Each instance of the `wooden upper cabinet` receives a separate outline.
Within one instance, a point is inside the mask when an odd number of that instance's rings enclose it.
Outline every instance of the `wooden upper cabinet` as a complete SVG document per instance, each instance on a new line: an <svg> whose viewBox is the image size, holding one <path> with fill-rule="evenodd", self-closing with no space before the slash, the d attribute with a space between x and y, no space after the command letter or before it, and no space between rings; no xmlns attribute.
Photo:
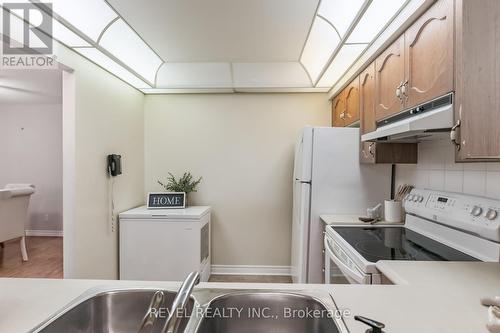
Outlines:
<svg viewBox="0 0 500 333"><path fill-rule="evenodd" d="M355 78L344 90L345 108L345 126L349 126L355 122L360 120L360 112L359 107L360 109L359 98L359 79Z"/></svg>
<svg viewBox="0 0 500 333"><path fill-rule="evenodd" d="M361 135L374 131L376 129L375 118L375 103L374 99L375 79L374 72L375 74L375 64L373 63L359 76L360 106L360 127ZM376 162L375 155L376 144L372 142L361 142L360 151L360 163L367 163L371 164Z"/></svg>
<svg viewBox="0 0 500 333"><path fill-rule="evenodd" d="M376 120L382 119L402 111L402 97L400 88L404 82L405 70L404 47L404 36L401 36L398 40L386 49L375 61L375 112Z"/></svg>
<svg viewBox="0 0 500 333"><path fill-rule="evenodd" d="M364 72L360 74L359 78L359 82L360 106L360 128L362 134L368 133L376 130L375 117L375 102L374 98L375 86L375 65L373 62Z"/></svg>
<svg viewBox="0 0 500 333"><path fill-rule="evenodd" d="M361 142L360 149L360 163L367 164L372 164L385 163L389 164L396 163L417 163L418 159L418 151L416 143L385 143ZM361 135L376 130L375 117L375 64L372 63L360 74L359 79L360 109L360 125Z"/></svg>
<svg viewBox="0 0 500 333"><path fill-rule="evenodd" d="M455 75L456 79L455 120L460 121L457 156L457 161L500 161L500 36L500 0L483 0L479 2L474 0L456 0L456 43Z"/></svg>
<svg viewBox="0 0 500 333"><path fill-rule="evenodd" d="M359 79L355 78L350 84L333 99L332 104L332 127L343 127L348 126L354 123L359 120L360 114L359 110L360 106L359 101Z"/></svg>
<svg viewBox="0 0 500 333"><path fill-rule="evenodd" d="M342 91L341 93L334 98L332 102L332 126L335 127L344 127L345 125L345 101L344 96Z"/></svg>
<svg viewBox="0 0 500 333"><path fill-rule="evenodd" d="M453 91L454 49L454 21L453 0L440 0L418 19L405 33L405 60L406 68L405 83L402 89L405 101L404 109L413 107Z"/></svg>

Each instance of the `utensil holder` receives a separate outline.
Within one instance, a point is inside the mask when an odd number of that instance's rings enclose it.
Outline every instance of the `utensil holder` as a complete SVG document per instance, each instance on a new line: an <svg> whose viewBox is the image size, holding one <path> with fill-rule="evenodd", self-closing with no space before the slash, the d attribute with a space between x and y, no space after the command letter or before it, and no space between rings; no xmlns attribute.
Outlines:
<svg viewBox="0 0 500 333"><path fill-rule="evenodd" d="M402 209L402 203L401 201L393 200L385 200L385 219L387 222L391 222L395 223L402 222L403 218Z"/></svg>

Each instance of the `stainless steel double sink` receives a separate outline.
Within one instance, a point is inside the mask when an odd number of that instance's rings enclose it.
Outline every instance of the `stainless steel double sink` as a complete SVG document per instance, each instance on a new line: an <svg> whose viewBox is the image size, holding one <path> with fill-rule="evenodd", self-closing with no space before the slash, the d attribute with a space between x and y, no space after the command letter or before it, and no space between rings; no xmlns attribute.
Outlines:
<svg viewBox="0 0 500 333"><path fill-rule="evenodd" d="M337 308L329 293L307 291L301 292L254 290L234 290L196 289L193 293L186 310L186 315L182 317L179 332L192 333L333 333L344 333L348 331L342 318L336 315ZM139 333L145 316L151 315L150 307L152 299L159 289L109 289L105 290L92 290L81 296L36 328L31 332L56 333ZM161 331L165 322L164 313L157 311L154 322L147 331L156 333ZM176 291L162 290L164 297L162 308L169 309L176 295Z"/></svg>

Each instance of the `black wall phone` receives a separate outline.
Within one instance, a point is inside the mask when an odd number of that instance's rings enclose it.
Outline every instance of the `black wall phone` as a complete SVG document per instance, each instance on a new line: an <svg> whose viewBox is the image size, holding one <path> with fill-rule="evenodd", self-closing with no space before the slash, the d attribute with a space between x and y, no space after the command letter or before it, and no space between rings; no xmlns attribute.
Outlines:
<svg viewBox="0 0 500 333"><path fill-rule="evenodd" d="M109 175L113 177L115 177L122 174L121 159L121 155L113 154L109 155L108 154L107 160L108 164L107 169Z"/></svg>

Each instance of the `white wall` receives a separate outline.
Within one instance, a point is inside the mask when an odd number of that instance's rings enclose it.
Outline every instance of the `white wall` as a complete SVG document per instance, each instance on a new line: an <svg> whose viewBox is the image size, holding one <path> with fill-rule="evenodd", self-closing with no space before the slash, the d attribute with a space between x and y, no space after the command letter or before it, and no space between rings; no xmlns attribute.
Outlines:
<svg viewBox="0 0 500 333"><path fill-rule="evenodd" d="M413 184L417 187L446 191L463 193L500 199L500 163L454 163L454 147L449 140L440 140L442 141L420 143L419 148L419 163L416 165L401 165L397 166L397 184L405 183Z"/></svg>
<svg viewBox="0 0 500 333"><path fill-rule="evenodd" d="M62 108L61 104L51 105L34 105L30 104L8 105L1 104L0 109L0 153L2 162L0 164L0 188L9 183L28 183L36 185L36 193L31 197L30 208L30 218L26 230L39 230L62 231L62 215Z"/></svg>
<svg viewBox="0 0 500 333"><path fill-rule="evenodd" d="M330 123L329 103L325 94L230 94L226 95L185 95L145 96L145 181L146 191L162 190L156 183L157 179L164 179L169 171L177 175L189 170L196 176L204 176L198 193L192 194L191 203L212 206L213 231L212 236L213 265L260 265L289 266L292 211L292 177L294 145L300 129L307 124L327 127Z"/></svg>
<svg viewBox="0 0 500 333"><path fill-rule="evenodd" d="M72 253L71 270L65 270L66 277L79 278L114 279L118 273L118 241L117 232L111 232L109 225L109 182L106 172L106 156L111 153L122 154L123 174L115 179L116 212L123 211L142 204L144 200L144 122L143 109L144 95L80 56L62 46L58 46L56 53L60 62L74 70L76 115L74 115L75 141L74 151L76 155L74 193L67 194L76 198L74 215L64 221L65 237L64 245L65 253ZM71 115L64 121L73 121ZM71 224L71 228L67 228L67 224ZM72 235L66 235L67 230Z"/></svg>

